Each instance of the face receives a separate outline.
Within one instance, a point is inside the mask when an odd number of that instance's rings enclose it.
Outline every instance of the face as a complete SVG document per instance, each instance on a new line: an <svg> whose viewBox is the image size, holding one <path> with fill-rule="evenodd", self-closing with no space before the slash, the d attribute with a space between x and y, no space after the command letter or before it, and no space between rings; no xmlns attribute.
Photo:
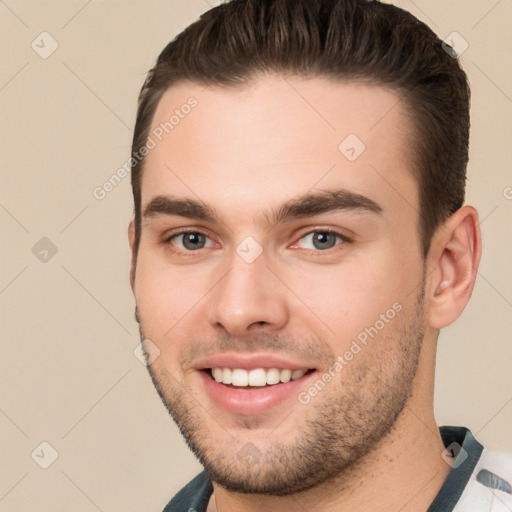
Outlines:
<svg viewBox="0 0 512 512"><path fill-rule="evenodd" d="M162 399L189 444L215 482L233 491L281 495L294 493L327 481L359 460L388 433L412 394L425 323L423 299L424 269L418 230L418 192L411 165L410 125L396 94L381 87L316 79L307 80L266 76L243 88L216 88L187 83L170 88L160 101L150 132L160 134L146 159L142 185L142 223L134 286L142 339L147 339L151 377ZM162 137L162 125L192 97L195 107L181 110L182 115Z"/></svg>

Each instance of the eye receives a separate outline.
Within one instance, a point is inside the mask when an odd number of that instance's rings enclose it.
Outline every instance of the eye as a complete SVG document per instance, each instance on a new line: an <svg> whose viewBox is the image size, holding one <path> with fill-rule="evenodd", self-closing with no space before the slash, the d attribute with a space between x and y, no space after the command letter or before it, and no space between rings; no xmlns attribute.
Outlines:
<svg viewBox="0 0 512 512"><path fill-rule="evenodd" d="M316 230L318 231L313 231L301 237L299 241L304 241L301 248L319 251L324 251L332 248L345 242L351 241L345 236L340 233L330 230Z"/></svg>
<svg viewBox="0 0 512 512"><path fill-rule="evenodd" d="M188 252L195 251L208 247L208 243L209 241L211 246L211 241L204 233L188 231L175 234L168 238L165 242L176 246L180 249Z"/></svg>

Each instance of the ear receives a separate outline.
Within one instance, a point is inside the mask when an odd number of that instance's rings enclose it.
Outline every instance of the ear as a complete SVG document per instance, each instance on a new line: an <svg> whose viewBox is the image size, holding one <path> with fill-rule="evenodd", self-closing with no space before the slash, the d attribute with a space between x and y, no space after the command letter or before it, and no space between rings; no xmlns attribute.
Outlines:
<svg viewBox="0 0 512 512"><path fill-rule="evenodd" d="M132 290L134 292L135 275L136 259L136 255L134 254L135 236L135 225L133 220L129 223L128 230L128 237L131 254L130 271L129 277Z"/></svg>
<svg viewBox="0 0 512 512"><path fill-rule="evenodd" d="M472 207L466 205L449 217L437 231L432 241L428 257L429 281L428 289L430 307L428 317L430 326L435 329L440 329L454 322L462 313L468 302L474 287L481 255L482 246L478 215L477 211Z"/></svg>

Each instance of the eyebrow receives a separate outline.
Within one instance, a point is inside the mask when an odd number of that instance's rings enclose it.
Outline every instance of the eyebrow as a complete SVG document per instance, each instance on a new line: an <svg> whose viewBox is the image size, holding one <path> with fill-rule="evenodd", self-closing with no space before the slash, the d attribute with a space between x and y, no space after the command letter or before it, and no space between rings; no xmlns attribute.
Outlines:
<svg viewBox="0 0 512 512"><path fill-rule="evenodd" d="M327 190L314 193L308 193L298 198L291 199L278 208L265 215L268 223L273 225L289 221L294 219L308 217L325 213L341 210L359 211L365 213L382 214L382 207L374 201L362 195L343 189L338 190Z"/></svg>
<svg viewBox="0 0 512 512"><path fill-rule="evenodd" d="M161 195L153 198L146 206L143 213L143 218L150 218L162 215L172 215L214 222L221 222L220 218L215 211L202 202L191 199L184 199L173 196L165 196Z"/></svg>
<svg viewBox="0 0 512 512"><path fill-rule="evenodd" d="M279 207L263 213L263 217L268 225L275 225L296 219L315 216L321 214L341 210L355 211L364 213L381 214L383 210L381 206L371 199L359 194L343 189L326 190L315 193L308 193L299 197L291 199ZM171 215L212 222L223 223L221 216L212 208L200 201L194 199L165 195L161 195L153 198L144 209L143 218L147 219L162 215Z"/></svg>

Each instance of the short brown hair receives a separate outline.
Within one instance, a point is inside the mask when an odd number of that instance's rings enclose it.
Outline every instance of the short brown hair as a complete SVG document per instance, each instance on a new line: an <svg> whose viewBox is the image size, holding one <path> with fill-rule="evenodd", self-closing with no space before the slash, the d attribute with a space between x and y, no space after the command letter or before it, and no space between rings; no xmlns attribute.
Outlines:
<svg viewBox="0 0 512 512"><path fill-rule="evenodd" d="M431 29L408 12L394 6L376 1L360 0L232 0L208 11L167 45L148 74L139 96L137 116L131 154L138 154L147 139L156 108L163 94L170 86L186 81L209 85L238 86L246 84L258 74L274 72L297 76L334 78L345 82L351 80L389 87L401 96L413 122L414 130L411 139L414 155L413 170L418 181L420 202L420 220L419 231L424 257L428 254L432 235L443 221L463 205L468 157L470 92L467 78L458 61ZM133 167L131 176L135 207L135 255L140 241L141 203L141 182L144 160L140 159Z"/></svg>

